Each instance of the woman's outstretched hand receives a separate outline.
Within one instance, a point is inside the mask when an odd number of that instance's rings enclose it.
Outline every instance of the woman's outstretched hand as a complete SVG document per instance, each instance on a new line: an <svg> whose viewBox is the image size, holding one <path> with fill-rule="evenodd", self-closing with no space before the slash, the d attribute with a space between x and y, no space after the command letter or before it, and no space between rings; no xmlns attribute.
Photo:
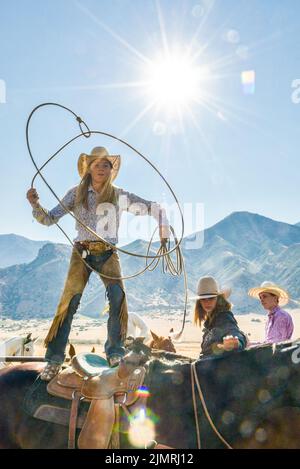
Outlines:
<svg viewBox="0 0 300 469"><path fill-rule="evenodd" d="M226 351L230 351L239 348L239 341L237 337L235 336L234 338L232 335L228 335L223 338L223 343L219 344L217 344L218 348L223 350Z"/></svg>

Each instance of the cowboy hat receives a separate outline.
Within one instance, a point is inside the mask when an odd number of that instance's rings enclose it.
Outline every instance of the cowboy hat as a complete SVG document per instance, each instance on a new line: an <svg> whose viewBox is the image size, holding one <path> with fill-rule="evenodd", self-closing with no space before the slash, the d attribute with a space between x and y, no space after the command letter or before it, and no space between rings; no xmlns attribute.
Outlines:
<svg viewBox="0 0 300 469"><path fill-rule="evenodd" d="M201 277L199 280L197 288L197 296L192 298L193 299L199 299L214 298L220 295L224 296L225 300L229 297L231 293L231 289L224 289L220 290L216 281L213 277Z"/></svg>
<svg viewBox="0 0 300 469"><path fill-rule="evenodd" d="M270 293L278 297L279 301L279 305L283 306L289 302L289 293L279 286L273 283L273 282L266 281L262 283L260 287L256 287L249 290L248 295L254 298L259 299L259 295L263 292Z"/></svg>
<svg viewBox="0 0 300 469"><path fill-rule="evenodd" d="M108 160L112 165L112 181L117 177L120 167L121 163L121 159L120 155L110 155L105 147L95 147L89 155L84 153L80 154L77 165L79 174L82 179L86 173L89 163L97 158L104 158Z"/></svg>

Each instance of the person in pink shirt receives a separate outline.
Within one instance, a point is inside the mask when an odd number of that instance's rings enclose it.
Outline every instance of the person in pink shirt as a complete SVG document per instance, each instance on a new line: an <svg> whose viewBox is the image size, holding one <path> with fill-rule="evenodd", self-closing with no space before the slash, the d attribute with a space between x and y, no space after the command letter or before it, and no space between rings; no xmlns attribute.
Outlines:
<svg viewBox="0 0 300 469"><path fill-rule="evenodd" d="M263 307L268 313L265 331L265 342L274 343L289 340L292 336L294 327L292 318L288 312L284 311L281 307L288 303L289 296L286 290L271 282L263 282L260 287L256 287L249 290L248 295L255 298L259 299Z"/></svg>

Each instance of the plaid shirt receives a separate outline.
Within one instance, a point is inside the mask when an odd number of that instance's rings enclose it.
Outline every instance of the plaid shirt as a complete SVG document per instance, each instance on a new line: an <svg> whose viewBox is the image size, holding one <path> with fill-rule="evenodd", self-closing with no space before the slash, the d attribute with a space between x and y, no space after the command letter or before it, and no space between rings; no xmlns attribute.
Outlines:
<svg viewBox="0 0 300 469"><path fill-rule="evenodd" d="M117 203L116 205L105 203L97 204L97 193L90 184L88 191L88 211L81 205L75 205L76 194L78 186L71 188L67 193L62 200L62 204L78 218L82 222L104 239L113 244L118 243L118 233L122 212L126 211L136 215L152 215L158 222L160 226L165 226L163 236L169 238L169 223L164 209L158 203L145 200L116 186ZM60 203L55 207L49 211L41 207L34 208L32 212L33 216L39 223L49 226L54 224L63 216L67 213ZM99 240L76 221L76 229L78 234L74 241L95 241Z"/></svg>

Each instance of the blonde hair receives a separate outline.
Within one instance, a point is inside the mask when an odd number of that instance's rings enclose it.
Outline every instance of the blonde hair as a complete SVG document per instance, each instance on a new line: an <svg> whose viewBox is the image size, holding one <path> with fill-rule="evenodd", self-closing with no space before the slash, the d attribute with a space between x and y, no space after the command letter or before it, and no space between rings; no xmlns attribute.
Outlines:
<svg viewBox="0 0 300 469"><path fill-rule="evenodd" d="M212 320L214 316L222 312L231 310L232 306L225 298L223 295L218 295L217 298L217 302L215 307L213 311L208 315L201 305L201 301L199 298L196 302L194 310L194 324L199 325L201 328L201 323L207 319Z"/></svg>
<svg viewBox="0 0 300 469"><path fill-rule="evenodd" d="M75 205L81 205L88 210L88 191L89 187L92 182L92 178L90 172L90 168L92 164L100 156L96 156L90 159L88 163L87 169L77 189ZM116 187L112 183L112 174L105 182L101 191L97 196L97 204L102 203L109 203L116 204ZM103 159L107 161L111 164L111 162L104 157Z"/></svg>

